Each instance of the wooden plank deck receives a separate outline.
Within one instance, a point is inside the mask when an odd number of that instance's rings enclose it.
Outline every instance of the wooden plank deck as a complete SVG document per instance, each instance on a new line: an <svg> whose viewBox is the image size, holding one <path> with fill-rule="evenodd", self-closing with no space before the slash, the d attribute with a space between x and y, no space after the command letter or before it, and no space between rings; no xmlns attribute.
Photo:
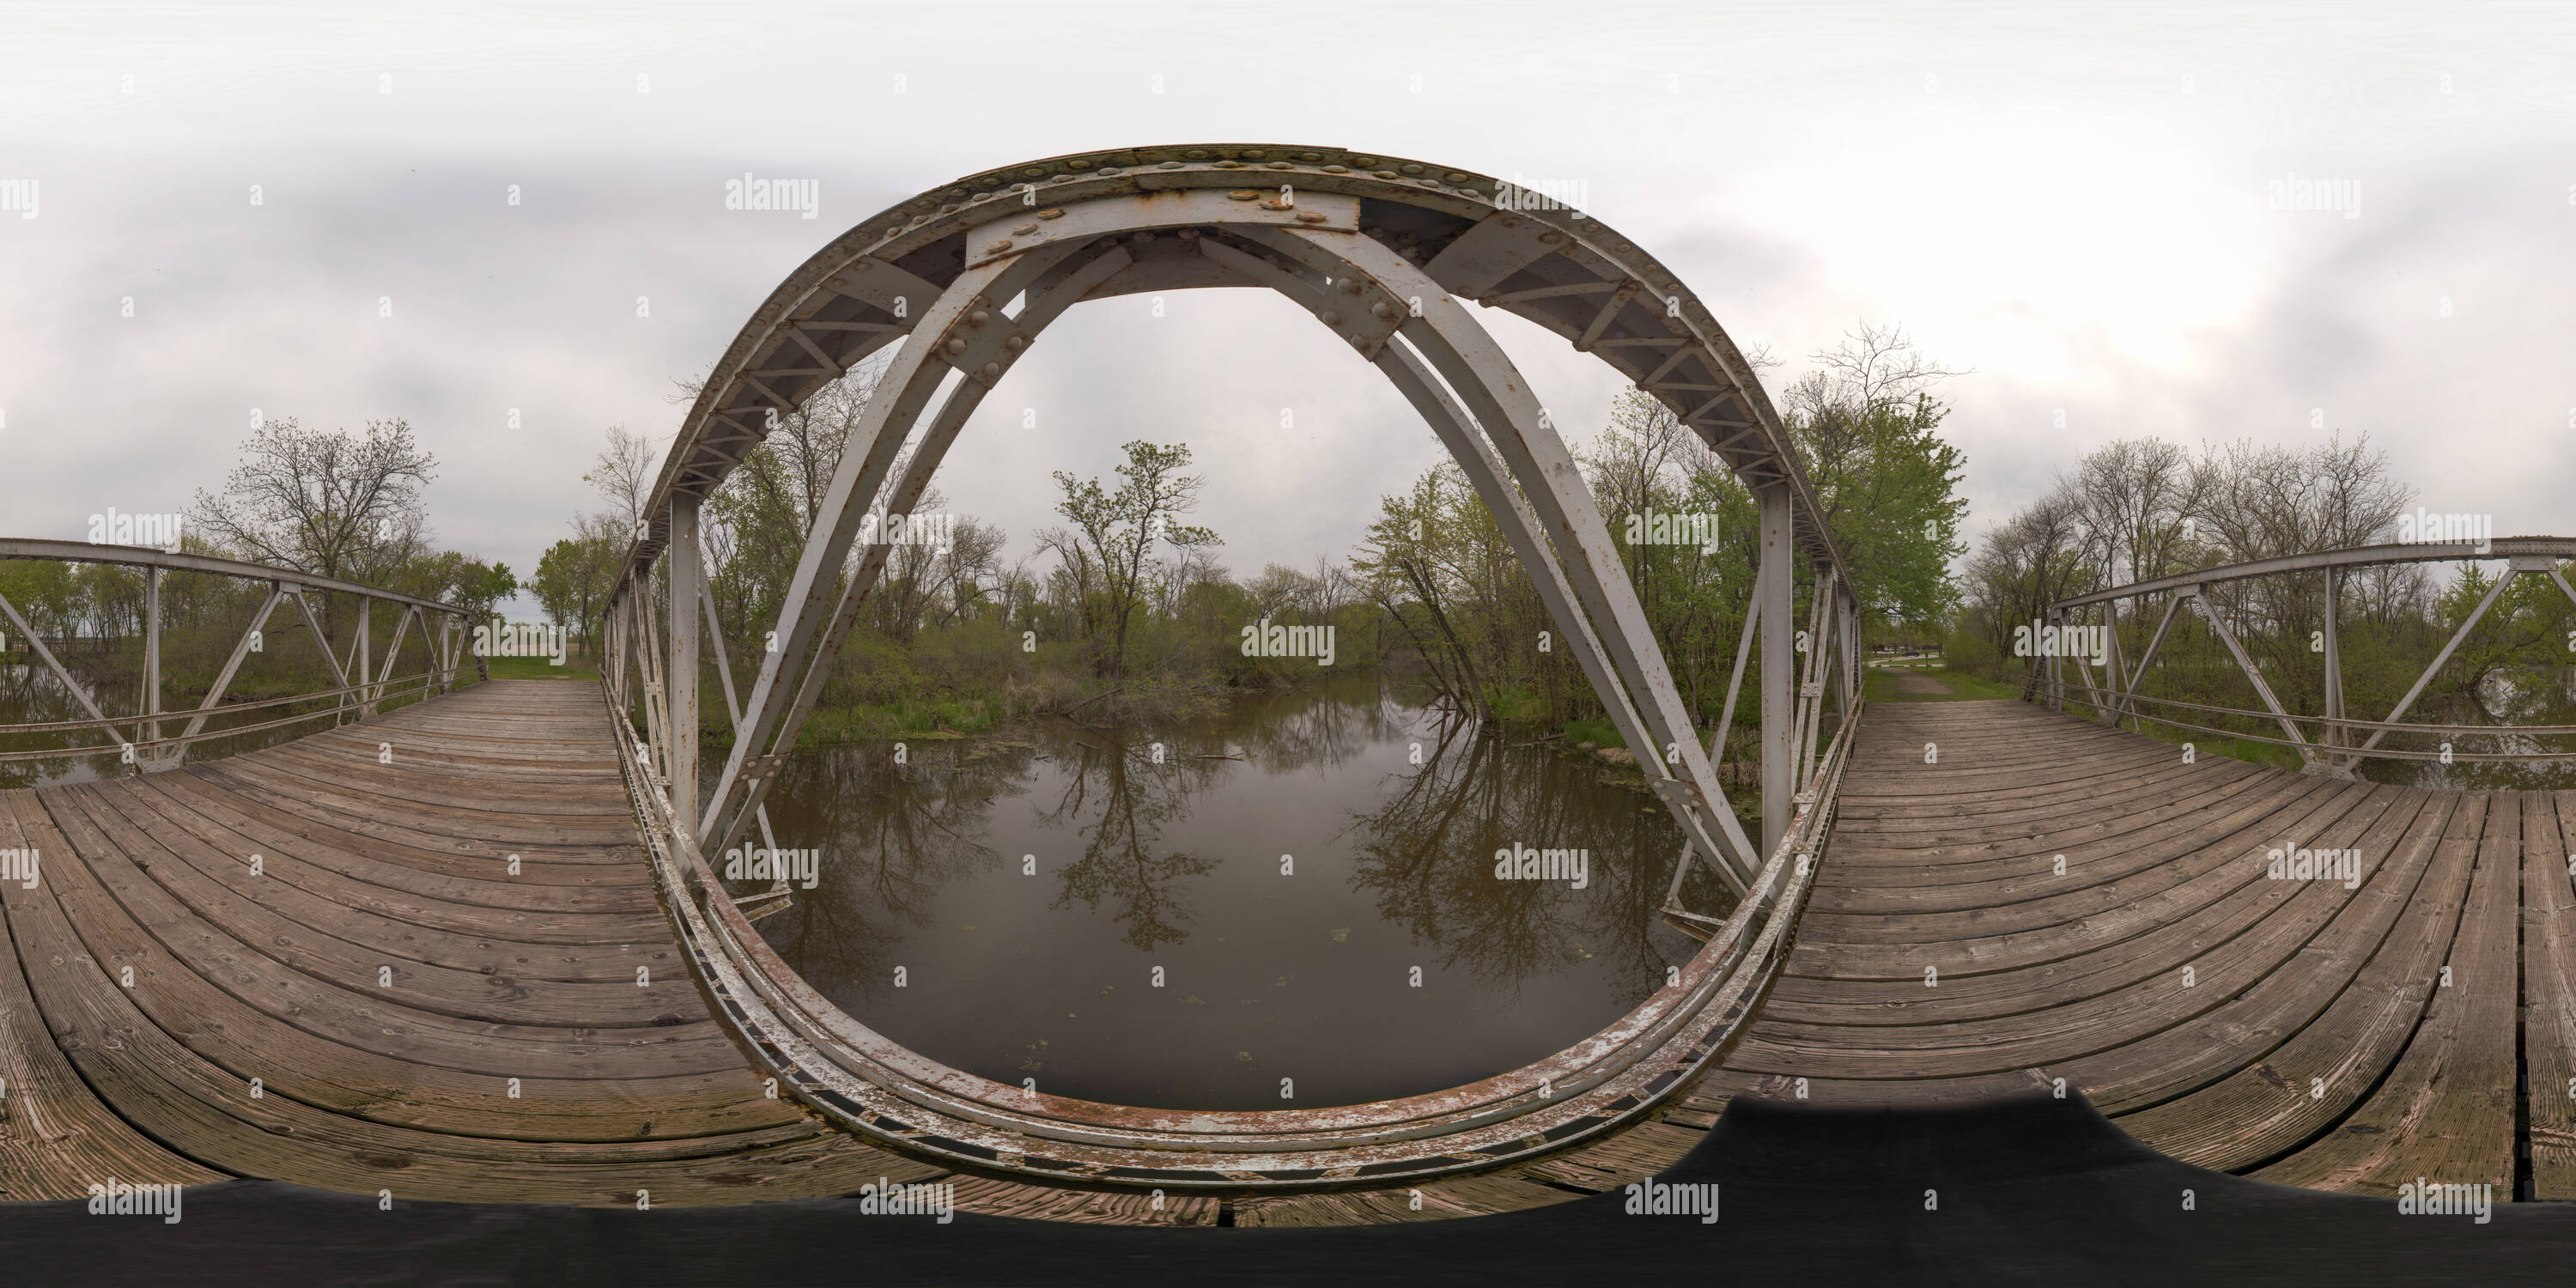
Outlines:
<svg viewBox="0 0 2576 1288"><path fill-rule="evenodd" d="M632 824L599 689L557 681L493 681L370 722L167 774L0 794L0 845L43 855L39 886L0 885L0 1201L83 1196L92 1180L200 1182L237 1174L406 1199L672 1205L847 1194L876 1179L954 1181L963 1210L1086 1222L1269 1225L1411 1222L1560 1203L1670 1168L1741 1093L1847 1104L1943 1104L2051 1089L2063 1078L2145 1143L2185 1160L2289 1183L2385 1195L2417 1175L2547 1199L2575 1197L2576 1009L2576 793L2438 793L2282 773L2210 756L2184 765L2178 748L2014 702L1878 705L1854 749L1835 832L1784 974L1725 1065L1635 1130L1538 1162L1414 1187L1223 1201L1175 1194L1164 1201L962 1175L861 1143L772 1098L707 1011L658 907ZM2269 880L2266 851L2287 845L2360 851L2360 882Z"/></svg>
<svg viewBox="0 0 2576 1288"><path fill-rule="evenodd" d="M1551 1174L1476 1176L1401 1190L1243 1201L1089 1191L966 1175L863 1144L768 1093L707 1010L658 905L629 810L600 689L561 681L490 681L368 722L164 774L0 793L0 848L37 848L41 881L0 891L0 1202L84 1197L92 1181L203 1183L238 1174L405 1200L568 1203L601 1206L716 1204L846 1194L879 1180L953 1182L960 1210L1074 1222L1212 1226L1436 1219L1562 1202L1670 1167L1715 1119L1700 1112L1551 1160Z"/></svg>
<svg viewBox="0 0 2576 1288"><path fill-rule="evenodd" d="M0 1198L78 1198L92 1180L197 1182L240 1174L397 1198L609 1205L719 1203L850 1193L876 1179L935 1180L943 1171L869 1147L772 1098L707 1012L652 895L597 687L560 682L498 681L279 747L161 774L0 795L0 846L33 845L42 855L38 887L6 886L0 988Z"/></svg>
<svg viewBox="0 0 2576 1288"><path fill-rule="evenodd" d="M1833 1104L1930 1105L2053 1090L2061 1078L2144 1143L2186 1161L2291 1184L2385 1196L2419 1176L2545 1199L2576 1197L2576 890L2568 869L2576 793L2427 791L2303 776L2204 755L2186 765L2179 747L2016 702L1885 703L1871 708L1844 783L1837 823L1786 970L1750 1032L1699 1092L1706 1104L1747 1093ZM2287 847L2359 851L2360 881L2270 879L2269 850Z"/></svg>

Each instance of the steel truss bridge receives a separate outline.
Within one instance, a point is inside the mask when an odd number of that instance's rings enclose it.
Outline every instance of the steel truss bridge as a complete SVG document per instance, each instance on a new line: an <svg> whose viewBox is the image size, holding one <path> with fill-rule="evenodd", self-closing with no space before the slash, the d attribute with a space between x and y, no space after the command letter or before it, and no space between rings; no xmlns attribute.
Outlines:
<svg viewBox="0 0 2576 1288"><path fill-rule="evenodd" d="M1306 146L1208 144L1086 153L991 170L880 212L814 255L764 301L710 374L662 468L607 610L602 688L500 679L458 688L460 609L248 565L65 543L0 542L0 557L125 563L186 572L267 585L250 633L292 598L312 639L329 640L305 593L357 596L355 645L300 716L332 725L296 741L182 765L189 743L286 723L222 701L251 637L181 734L165 737L155 661L132 713L110 717L9 607L4 615L90 715L0 734L98 733L137 773L0 794L0 850L42 854L39 880L0 883L0 1199L79 1196L96 1176L189 1182L246 1174L403 1198L667 1205L849 1193L877 1181L951 1180L969 1210L1095 1222L1275 1224L1421 1220L1557 1203L1669 1168L1738 1094L1878 1105L2080 1091L2148 1144L2207 1166L2363 1191L2432 1166L2549 1199L2576 1192L2576 1121L2549 1091L2576 1074L2575 795L2382 787L2338 777L2395 731L2435 670L2383 721L2287 712L2225 624L2228 584L2430 554L2384 547L2202 572L2061 602L2051 625L2116 599L2171 599L2138 663L2075 691L2103 720L2176 723L2193 705L2142 691L2184 600L2200 604L2315 775L2178 755L2172 744L2019 701L1884 705L1864 721L1858 604L1774 407L1700 298L1635 244L1576 210L1536 209L1490 177L1402 158ZM800 980L751 925L783 892L730 893L706 858L769 831L763 801L889 556L860 537L868 513L910 513L973 411L1047 328L1085 300L1217 286L1270 288L1303 307L1409 399L1492 511L1627 744L1687 840L1663 917L1704 942L1671 982L1618 1022L1544 1061L1433 1095L1330 1109L1199 1113L1080 1102L981 1079L890 1042ZM1469 303L1511 311L1597 357L1672 410L1751 489L1760 513L1759 573L1717 736L1703 745L1571 454ZM893 350L826 492L757 678L738 691L705 576L700 507L774 423L884 349ZM1760 839L1726 806L1709 748L1722 746L1758 644ZM2374 856L2354 884L2266 880L2261 853L2285 839ZM2514 574L2558 577L2576 542L2499 541ZM1724 911L1682 906L1687 866L1703 863L1733 898ZM733 750L704 781L697 734L721 701ZM442 629L405 678L391 679L410 623ZM373 666L367 621L393 615L393 651ZM2069 696L2063 666L2032 677L2048 708Z"/></svg>

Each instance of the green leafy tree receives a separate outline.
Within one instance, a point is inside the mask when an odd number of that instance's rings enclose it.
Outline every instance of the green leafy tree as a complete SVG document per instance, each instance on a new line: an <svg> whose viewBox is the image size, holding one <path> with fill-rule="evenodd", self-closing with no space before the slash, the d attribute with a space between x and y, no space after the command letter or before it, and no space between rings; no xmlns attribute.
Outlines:
<svg viewBox="0 0 2576 1288"><path fill-rule="evenodd" d="M577 633L585 652L597 657L597 622L625 545L622 527L608 515L585 515L575 519L575 536L558 540L541 556L534 576L527 586L553 623Z"/></svg>
<svg viewBox="0 0 2576 1288"><path fill-rule="evenodd" d="M1840 348L1814 355L1820 369L1789 388L1787 424L1828 527L1843 550L1855 597L1865 612L1932 632L1944 626L1960 598L1949 564L1966 550L1958 535L1967 504L1959 492L1965 457L1937 434L1949 409L1929 393L1929 386L1957 373L1928 362L1898 328L1862 326L1848 334Z"/></svg>
<svg viewBox="0 0 2576 1288"><path fill-rule="evenodd" d="M1195 509L1203 478L1182 473L1192 457L1186 445L1161 446L1139 440L1122 445L1128 459L1115 470L1125 480L1112 492L1097 479L1081 480L1062 470L1053 475L1065 495L1056 510L1075 526L1074 538L1086 549L1105 595L1109 646L1103 659L1103 671L1114 680L1124 675L1129 636L1137 607L1143 601L1149 560L1160 545L1182 550L1223 544L1212 528L1175 523L1174 519Z"/></svg>

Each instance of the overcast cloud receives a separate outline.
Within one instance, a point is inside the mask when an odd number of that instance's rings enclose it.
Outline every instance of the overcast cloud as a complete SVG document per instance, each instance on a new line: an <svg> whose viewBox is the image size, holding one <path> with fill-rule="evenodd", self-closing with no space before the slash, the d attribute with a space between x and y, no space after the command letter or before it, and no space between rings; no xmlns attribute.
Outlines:
<svg viewBox="0 0 2576 1288"><path fill-rule="evenodd" d="M666 439L680 419L672 382L702 372L782 276L843 229L913 192L1013 161L1112 146L1191 141L1310 142L1425 158L1510 179L1580 181L1588 210L1680 271L1740 343L1776 351L1775 391L1855 322L1900 323L1958 377L1947 432L1967 455L1972 534L2009 514L2096 444L2128 435L2298 444L2367 432L2431 509L2494 513L2497 532L2576 532L2576 28L2566 7L2218 10L1338 4L610 7L562 11L446 5L414 18L287 6L183 12L67 4L0 12L0 179L38 181L37 217L0 212L0 535L82 538L92 512L178 510L232 466L254 409L328 428L402 416L441 462L431 512L441 541L529 570L574 511L597 504L579 477L613 422ZM1208 481L1202 511L1236 572L1345 554L1385 494L1440 458L1439 446L1382 378L1282 300L1248 291L1089 304L1012 371L941 473L951 507L1027 534L1053 521L1051 470L1106 475L1123 440L1187 441ZM1514 318L1485 314L1574 439L1589 435L1620 382ZM723 180L746 173L820 181L819 217L723 210ZM2347 211L2275 209L2275 182L2349 183Z"/></svg>

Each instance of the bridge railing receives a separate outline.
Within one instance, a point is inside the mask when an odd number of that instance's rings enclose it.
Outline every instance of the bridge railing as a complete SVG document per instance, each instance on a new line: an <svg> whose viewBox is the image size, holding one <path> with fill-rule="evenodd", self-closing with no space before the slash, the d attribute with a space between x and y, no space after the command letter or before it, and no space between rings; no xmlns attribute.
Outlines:
<svg viewBox="0 0 2576 1288"><path fill-rule="evenodd" d="M2063 711L2070 692L2107 724L2127 721L2290 748L2310 770L2349 775L2364 759L2517 764L2576 761L2576 745L2548 748L2536 740L2576 737L2576 725L2408 723L2405 718L2518 577L2545 579L2576 606L2576 591L2558 565L2576 558L2576 537L2509 537L2489 541L2382 544L2251 561L2169 576L2074 596L2052 603L2038 624L2024 693ZM2409 564L2483 561L2504 561L2505 568L2383 718L2357 717L2349 713L2342 643L2343 583L2354 570ZM2321 656L2321 711L2290 711L2210 588L2262 578L2318 577L2315 649ZM2141 692L2186 603L2203 620L2263 704L2258 710ZM2114 605L2165 596L2162 615L2135 664L2124 664ZM2105 675L2097 683L2089 650L2067 648L2071 628L2100 631ZM2526 745L2507 751L2468 751L2450 747L2449 739L2515 736ZM2276 725L2281 737L2218 726L2209 716ZM2382 744L2392 737L2442 743L2439 748ZM2080 621L2098 609L2100 625Z"/></svg>
<svg viewBox="0 0 2576 1288"><path fill-rule="evenodd" d="M469 609L351 582L236 560L148 548L33 539L0 539L0 560L44 560L67 564L123 566L142 570L139 677L130 712L110 715L90 685L75 677L19 606L0 593L0 629L65 690L87 718L0 723L0 763L65 759L112 754L135 772L150 773L178 767L192 744L323 721L365 720L387 705L452 690L461 662ZM266 593L231 646L226 660L196 707L173 712L163 702L163 584L166 573L207 574L266 586ZM295 608L286 630L307 630L333 684L284 696L224 702L252 653L266 653L271 619L290 601ZM359 603L345 656L333 648L310 595L348 595ZM102 734L105 741L84 745L25 748L6 745L29 737L84 733ZM372 605L392 607L396 622L380 660L371 646ZM414 636L413 671L399 674ZM301 712L292 708L324 700L332 705Z"/></svg>

